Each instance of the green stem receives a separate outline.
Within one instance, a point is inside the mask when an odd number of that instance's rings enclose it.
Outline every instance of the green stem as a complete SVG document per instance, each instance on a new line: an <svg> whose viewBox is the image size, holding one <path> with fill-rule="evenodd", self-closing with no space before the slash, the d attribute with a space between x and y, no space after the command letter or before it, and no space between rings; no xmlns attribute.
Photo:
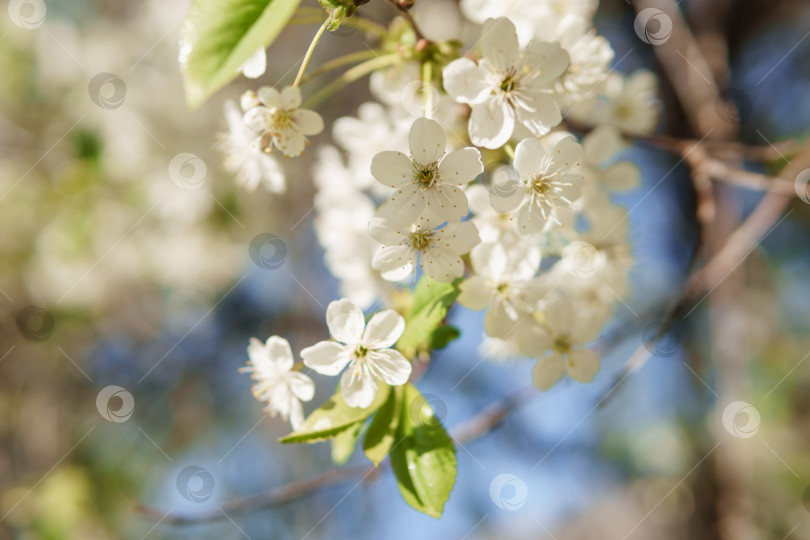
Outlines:
<svg viewBox="0 0 810 540"><path fill-rule="evenodd" d="M429 60L422 63L422 77L423 85L422 87L424 103L424 114L425 118L431 119L433 110L433 85L432 81L433 75L433 63Z"/></svg>
<svg viewBox="0 0 810 540"><path fill-rule="evenodd" d="M383 53L382 49L368 49L370 50L359 51L335 58L326 62L313 71L303 77L302 84L322 74L344 65L359 62L373 58Z"/></svg>
<svg viewBox="0 0 810 540"><path fill-rule="evenodd" d="M381 38L388 36L388 29L384 26L365 18L355 15L342 21L343 25L351 26L376 35ZM323 22L323 16L295 16L288 24L298 25L319 23Z"/></svg>
<svg viewBox="0 0 810 540"><path fill-rule="evenodd" d="M306 53L292 87L297 87L300 83L306 68L311 58L315 48L321 37L327 28L331 21L328 18L320 27L316 33Z"/></svg>
<svg viewBox="0 0 810 540"><path fill-rule="evenodd" d="M399 53L393 53L386 55L377 57L362 63L346 71L339 77L324 87L305 103L304 108L313 109L324 100L345 86L377 70L397 64L402 63L403 60Z"/></svg>
<svg viewBox="0 0 810 540"><path fill-rule="evenodd" d="M514 150L510 144L505 144L503 148L505 152L510 159L514 159L515 154Z"/></svg>

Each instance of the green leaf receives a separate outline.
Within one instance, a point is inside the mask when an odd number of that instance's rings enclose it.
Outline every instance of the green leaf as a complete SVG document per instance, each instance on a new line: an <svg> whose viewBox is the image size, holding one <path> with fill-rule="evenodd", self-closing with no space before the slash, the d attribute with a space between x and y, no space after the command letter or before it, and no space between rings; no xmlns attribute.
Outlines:
<svg viewBox="0 0 810 540"><path fill-rule="evenodd" d="M456 282L452 283L437 282L424 275L418 283L414 293L414 301L406 321L406 328L397 343L397 348L407 356L412 356L418 350L426 350L430 348L432 334L439 327L446 316L450 307L460 293Z"/></svg>
<svg viewBox="0 0 810 540"><path fill-rule="evenodd" d="M333 463L337 465L341 465L345 464L354 452L359 438L363 430L364 422L357 422L345 430L340 432L331 439L331 455Z"/></svg>
<svg viewBox="0 0 810 540"><path fill-rule="evenodd" d="M416 388L408 383L403 389L403 395L396 441L390 452L390 458L400 491L407 503L417 510L436 518L440 517L455 483L457 468L455 449L453 442L430 406Z"/></svg>
<svg viewBox="0 0 810 540"><path fill-rule="evenodd" d="M372 421L363 443L364 453L377 467L388 454L396 438L396 430L399 423L399 414L402 397L402 387L395 387L390 391L388 399L375 415Z"/></svg>
<svg viewBox="0 0 810 540"><path fill-rule="evenodd" d="M383 383L379 383L377 393L371 405L365 409L350 407L344 401L340 387L332 397L308 416L298 430L280 439L282 443L318 442L335 436L339 433L366 419L382 405L388 397L389 387Z"/></svg>
<svg viewBox="0 0 810 540"><path fill-rule="evenodd" d="M459 329L451 325L442 325L434 330L430 337L430 349L434 350L446 348L449 344L451 342L459 338L461 336Z"/></svg>
<svg viewBox="0 0 810 540"><path fill-rule="evenodd" d="M301 0L194 0L181 29L180 50L180 61L185 83L187 103L192 108L198 107L213 93L235 78L241 65L260 48L266 48L278 35L297 9Z"/></svg>

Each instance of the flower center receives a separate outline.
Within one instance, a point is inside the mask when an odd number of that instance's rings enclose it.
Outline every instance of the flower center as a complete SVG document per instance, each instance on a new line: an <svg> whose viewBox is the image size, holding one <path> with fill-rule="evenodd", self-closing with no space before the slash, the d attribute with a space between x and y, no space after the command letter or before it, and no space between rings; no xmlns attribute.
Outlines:
<svg viewBox="0 0 810 540"><path fill-rule="evenodd" d="M564 335L559 335L561 336L557 336L553 343L553 347L555 351L561 354L566 354L570 352L572 348L572 344L569 337Z"/></svg>
<svg viewBox="0 0 810 540"><path fill-rule="evenodd" d="M276 129L280 129L279 130L287 128L292 124L292 115L287 111L278 109L273 112L272 119L272 123Z"/></svg>
<svg viewBox="0 0 810 540"><path fill-rule="evenodd" d="M425 231L417 230L411 234L410 244L412 248L417 251L423 251L430 246L433 234L433 231Z"/></svg>
<svg viewBox="0 0 810 540"><path fill-rule="evenodd" d="M361 359L366 358L364 357L368 354L368 350L366 347L362 346L357 346L355 349L354 354L356 358Z"/></svg>
<svg viewBox="0 0 810 540"><path fill-rule="evenodd" d="M415 170L414 177L415 180L422 190L426 190L431 188L439 178L438 169L438 162L433 162L427 165L420 165L414 161L413 164Z"/></svg>

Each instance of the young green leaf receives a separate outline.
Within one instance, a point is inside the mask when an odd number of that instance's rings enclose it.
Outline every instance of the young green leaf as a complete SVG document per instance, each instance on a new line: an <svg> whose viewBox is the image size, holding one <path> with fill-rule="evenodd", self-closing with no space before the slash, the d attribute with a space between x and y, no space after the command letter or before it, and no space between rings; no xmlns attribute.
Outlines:
<svg viewBox="0 0 810 540"><path fill-rule="evenodd" d="M376 395L371 405L365 409L350 407L344 401L340 387L332 397L308 416L298 430L280 439L282 443L318 442L335 436L339 433L366 419L378 409L388 397L389 387L383 383L379 383Z"/></svg>
<svg viewBox="0 0 810 540"><path fill-rule="evenodd" d="M241 65L260 48L266 48L278 35L295 12L301 0L194 0L181 29L180 50L180 62L185 84L187 102L192 109L198 107L214 92L235 78Z"/></svg>
<svg viewBox="0 0 810 540"><path fill-rule="evenodd" d="M400 420L397 431L397 439L389 454L400 491L407 503L417 510L436 518L441 516L445 504L454 486L457 473L457 466L455 450L452 439L447 433L431 407L415 387L408 383L403 389L403 395L400 410Z"/></svg>
<svg viewBox="0 0 810 540"><path fill-rule="evenodd" d="M433 331L430 337L430 341L429 345L431 350L436 350L446 348L449 344L451 342L459 338L461 336L459 329L451 325L441 325Z"/></svg>
<svg viewBox="0 0 810 540"><path fill-rule="evenodd" d="M430 348L432 334L439 328L448 311L460 292L456 284L437 282L425 276L420 279L415 290L413 304L406 319L406 328L397 343L397 348L407 356L412 355L418 350L426 350Z"/></svg>
<svg viewBox="0 0 810 540"><path fill-rule="evenodd" d="M331 455L333 463L337 465L341 465L345 464L354 452L355 448L363 430L364 422L357 422L344 431L340 432L331 439Z"/></svg>
<svg viewBox="0 0 810 540"><path fill-rule="evenodd" d="M399 422L399 414L402 397L402 387L391 388L388 399L375 415L372 421L363 443L363 448L366 455L377 467L388 454L395 440L397 427Z"/></svg>

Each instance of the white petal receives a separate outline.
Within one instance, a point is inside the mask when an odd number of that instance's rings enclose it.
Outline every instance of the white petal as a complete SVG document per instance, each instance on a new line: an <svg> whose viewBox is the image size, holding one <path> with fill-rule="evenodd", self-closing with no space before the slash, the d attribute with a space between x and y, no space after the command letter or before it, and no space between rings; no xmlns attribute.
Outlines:
<svg viewBox="0 0 810 540"><path fill-rule="evenodd" d="M532 68L539 70L539 77L533 81L539 85L545 85L562 75L569 66L570 61L568 52L561 48L560 43L534 42L527 46L524 52L524 62Z"/></svg>
<svg viewBox="0 0 810 540"><path fill-rule="evenodd" d="M303 401L309 401L314 397L315 385L311 378L302 373L296 372L291 372L287 378L287 383L293 395Z"/></svg>
<svg viewBox="0 0 810 540"><path fill-rule="evenodd" d="M424 210L427 203L427 199L425 193L415 184L410 184L398 188L391 196L388 202L385 210L388 217L394 222L403 226L413 224Z"/></svg>
<svg viewBox="0 0 810 540"><path fill-rule="evenodd" d="M343 398L347 405L351 407L362 408L368 407L372 402L376 394L377 388L377 384L374 378L364 370L355 377L353 375L354 369L349 369L341 376L341 383Z"/></svg>
<svg viewBox="0 0 810 540"><path fill-rule="evenodd" d="M491 92L491 87L487 80L487 74L485 69L475 64L472 60L465 58L459 58L447 65L443 71L443 84L449 95L457 102L470 104L482 102Z"/></svg>
<svg viewBox="0 0 810 540"><path fill-rule="evenodd" d="M413 180L414 169L411 159L401 152L389 151L384 151L375 155L371 163L371 172L375 179L384 185L389 187L396 188Z"/></svg>
<svg viewBox="0 0 810 540"><path fill-rule="evenodd" d="M350 356L345 347L337 343L328 341L322 341L301 351L301 356L305 365L317 372L326 375L332 376L336 375L347 365L350 360Z"/></svg>
<svg viewBox="0 0 810 540"><path fill-rule="evenodd" d="M262 106L258 106L247 110L243 117L243 121L247 128L256 133L264 133L268 128L267 117L269 113L268 109Z"/></svg>
<svg viewBox="0 0 810 540"><path fill-rule="evenodd" d="M330 303L327 308L326 313L326 320L331 336L338 341L350 345L360 344L365 325L365 320L362 312L351 300L345 299L341 299Z"/></svg>
<svg viewBox="0 0 810 540"><path fill-rule="evenodd" d="M517 208L524 200L528 192L528 187L516 178L510 175L500 171L496 171L493 175L489 191L489 199L490 205L496 212L503 213L510 212Z"/></svg>
<svg viewBox="0 0 810 540"><path fill-rule="evenodd" d="M542 210L536 203L527 201L520 209L518 216L518 229L521 234L533 234L542 231L546 224L549 215L544 216Z"/></svg>
<svg viewBox="0 0 810 540"><path fill-rule="evenodd" d="M558 381L565 371L565 364L563 358L554 352L553 354L548 357L542 358L538 360L533 369L533 379L535 386L542 390L548 390Z"/></svg>
<svg viewBox="0 0 810 540"><path fill-rule="evenodd" d="M281 104L281 97L279 92L274 88L265 86L260 88L257 92L257 96L262 103L269 108L278 108Z"/></svg>
<svg viewBox="0 0 810 540"><path fill-rule="evenodd" d="M456 255L450 252L440 249L431 249L422 254L422 267L425 273L436 281L445 282L450 282L459 277L463 276L464 270L464 265L460 258Z"/></svg>
<svg viewBox="0 0 810 540"><path fill-rule="evenodd" d="M469 253L474 247L480 243L480 236L477 228L472 221L463 221L465 222L451 223L435 233L439 247L457 255L463 255Z"/></svg>
<svg viewBox="0 0 810 540"><path fill-rule="evenodd" d="M572 329L574 313L572 303L565 299L557 299L549 303L544 310L547 323L556 334L568 334Z"/></svg>
<svg viewBox="0 0 810 540"><path fill-rule="evenodd" d="M585 159L588 164L597 167L615 155L623 147L623 142L619 131L616 127L605 124L601 124L592 130L583 140L583 150Z"/></svg>
<svg viewBox="0 0 810 540"><path fill-rule="evenodd" d="M243 75L248 78L255 79L259 77L265 73L267 65L267 57L264 47L261 47L240 66L239 70L242 71Z"/></svg>
<svg viewBox="0 0 810 540"><path fill-rule="evenodd" d="M561 122L562 116L559 107L550 94L541 94L535 95L530 104L534 110L532 111L522 108L517 109L518 120L535 135L545 135L555 126Z"/></svg>
<svg viewBox="0 0 810 540"><path fill-rule="evenodd" d="M504 71L508 68L517 64L519 52L519 43L516 30L514 25L508 18L502 17L497 19L489 19L484 22L481 37L483 56L490 62L500 71Z"/></svg>
<svg viewBox="0 0 810 540"><path fill-rule="evenodd" d="M278 336L271 336L267 341L265 345L265 350L278 369L285 371L289 371L292 367L294 363L294 358L289 344L287 340Z"/></svg>
<svg viewBox="0 0 810 540"><path fill-rule="evenodd" d="M383 274L384 279L391 281L400 281L410 274L413 269L416 256L413 250L408 245L396 245L394 246L385 246L378 249L375 253L372 259L372 267Z"/></svg>
<svg viewBox="0 0 810 540"><path fill-rule="evenodd" d="M473 180L484 171L484 168L480 153L476 148L463 148L451 152L443 158L439 164L439 173L443 182L458 186L465 184Z"/></svg>
<svg viewBox="0 0 810 540"><path fill-rule="evenodd" d="M467 215L468 211L468 203L466 195L460 188L452 185L447 185L437 184L425 192L426 198L426 204L431 211L443 221L453 222L457 222Z"/></svg>
<svg viewBox="0 0 810 540"><path fill-rule="evenodd" d="M478 245L473 248L470 253L470 257L473 269L477 274L493 280L498 280L506 273L507 259L506 253L502 245L498 242L486 242Z"/></svg>
<svg viewBox="0 0 810 540"><path fill-rule="evenodd" d="M402 354L395 350L391 349L382 349L369 352L368 355L369 368L375 376L387 384L396 386L404 384L408 381L412 370L412 365Z"/></svg>
<svg viewBox="0 0 810 540"><path fill-rule="evenodd" d="M414 160L421 165L427 165L436 162L443 156L446 145L446 136L443 129L436 121L425 118L419 118L414 121L409 134L409 147Z"/></svg>
<svg viewBox="0 0 810 540"><path fill-rule="evenodd" d="M393 310L390 309L374 314L368 323L362 339L364 346L369 349L383 349L391 347L399 339L405 328L405 322L403 317Z"/></svg>
<svg viewBox="0 0 810 540"><path fill-rule="evenodd" d="M291 398L289 406L289 419L290 425L293 431L297 430L303 423L304 419L303 410L301 403L297 399Z"/></svg>
<svg viewBox="0 0 810 540"><path fill-rule="evenodd" d="M514 131L515 123L514 110L507 102L499 103L495 100L490 99L484 103L473 105L468 125L468 131L471 142L477 146L492 149L496 149L506 144Z"/></svg>
<svg viewBox="0 0 810 540"><path fill-rule="evenodd" d="M581 145L577 143L570 137L566 137L556 144L551 153L551 162L548 168L548 173L553 173L563 171L567 171L574 166L579 165L583 157Z"/></svg>
<svg viewBox="0 0 810 540"><path fill-rule="evenodd" d="M515 149L514 165L518 172L523 176L532 176L543 172L543 164L546 152L539 140L534 138L527 138L518 143Z"/></svg>
<svg viewBox="0 0 810 540"><path fill-rule="evenodd" d="M521 353L531 357L540 358L547 352L552 343L551 336L541 327L532 321L528 324L522 325L516 333L517 342Z"/></svg>
<svg viewBox="0 0 810 540"><path fill-rule="evenodd" d="M300 106L302 101L300 88L298 87L288 86L281 91L280 98L280 102L283 109L288 110L296 109Z"/></svg>
<svg viewBox="0 0 810 540"><path fill-rule="evenodd" d="M504 339L511 337L519 327L521 320L512 318L511 314L503 300L496 300L491 305L485 317L485 330L489 336Z"/></svg>
<svg viewBox="0 0 810 540"><path fill-rule="evenodd" d="M301 109L296 112L293 117L293 120L303 135L316 135L322 132L324 127L324 123L322 117L317 113L311 110Z"/></svg>
<svg viewBox="0 0 810 540"><path fill-rule="evenodd" d="M487 280L478 276L473 276L462 282L459 287L460 293L457 299L460 304L469 309L477 311L484 309L489 306L492 296L492 292L487 283Z"/></svg>
<svg viewBox="0 0 810 540"><path fill-rule="evenodd" d="M580 382L591 382L599 370L599 356L593 351L589 349L574 349L567 356L567 372L570 377Z"/></svg>
<svg viewBox="0 0 810 540"><path fill-rule="evenodd" d="M573 318L570 336L571 340L574 344L579 344L583 345L592 342L598 335L603 325L603 321L601 317L580 312Z"/></svg>
<svg viewBox="0 0 810 540"><path fill-rule="evenodd" d="M369 234L373 239L386 246L390 246L399 244L407 238L408 232L405 228L400 226L388 219L380 217L374 217L369 222Z"/></svg>
<svg viewBox="0 0 810 540"><path fill-rule="evenodd" d="M306 145L306 137L293 127L291 126L273 135L273 143L288 157L295 157L300 155L304 152Z"/></svg>
<svg viewBox="0 0 810 540"><path fill-rule="evenodd" d="M601 178L608 189L615 191L624 191L633 189L640 185L641 179L640 171L637 165L628 161L620 161L610 166L602 172Z"/></svg>

